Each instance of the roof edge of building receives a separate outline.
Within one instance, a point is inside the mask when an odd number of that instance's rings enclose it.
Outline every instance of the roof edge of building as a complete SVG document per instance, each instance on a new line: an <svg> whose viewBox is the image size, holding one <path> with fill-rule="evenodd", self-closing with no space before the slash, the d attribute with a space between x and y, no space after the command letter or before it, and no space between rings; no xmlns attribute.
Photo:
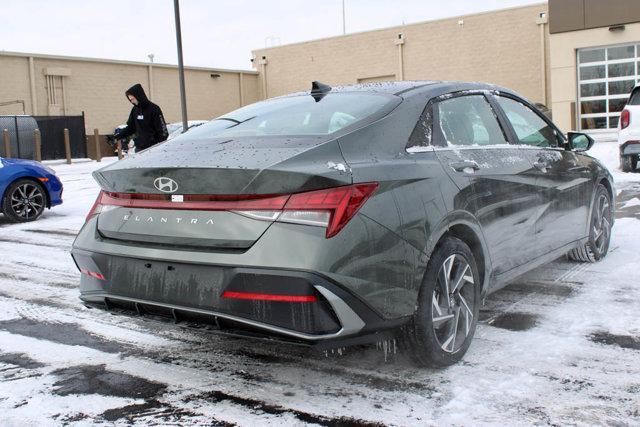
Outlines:
<svg viewBox="0 0 640 427"><path fill-rule="evenodd" d="M381 31L384 31L396 29L403 29L409 27L440 22L450 20L460 19L513 10L529 8L540 6L548 7L548 1L542 1L540 2L506 8L494 9L481 12L472 13L428 20L402 25L386 27L382 27L374 29L343 34L296 42L288 43L276 46L254 49L252 49L252 53L261 52L278 49L278 48L305 44L341 38L349 37L355 35L359 35Z"/></svg>
<svg viewBox="0 0 640 427"><path fill-rule="evenodd" d="M165 68L178 68L178 66L173 64L147 62L99 58L60 55L19 52L0 50L0 56L11 56L29 58L29 57L36 58L59 60L93 62L115 64L145 66L149 66ZM230 69L210 67L188 66L184 66L185 70L211 71L216 72L237 73L258 75L258 72L254 70L244 69Z"/></svg>

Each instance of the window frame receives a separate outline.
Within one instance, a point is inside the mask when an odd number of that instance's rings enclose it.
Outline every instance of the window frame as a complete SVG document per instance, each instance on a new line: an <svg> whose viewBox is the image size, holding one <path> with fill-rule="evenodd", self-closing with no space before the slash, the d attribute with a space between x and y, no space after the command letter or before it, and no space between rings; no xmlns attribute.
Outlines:
<svg viewBox="0 0 640 427"><path fill-rule="evenodd" d="M492 99L492 91L484 89L477 89L473 90L459 90L438 95L429 99L410 135L405 150L408 150L413 147L429 147L441 149L448 149L473 148L478 149L487 146L479 145L467 146L461 145L455 146L451 146L440 144L436 144L436 135L442 141L446 140L439 126L435 128L434 124L439 121L439 113L436 107L439 102L456 98L468 96L482 96L494 114L497 123L505 138L506 143L501 145L507 147L513 144L513 140L501 116L501 111L496 108ZM425 123L430 127L430 140L426 141L426 144L422 144L417 141L416 136L425 133L420 127Z"/></svg>

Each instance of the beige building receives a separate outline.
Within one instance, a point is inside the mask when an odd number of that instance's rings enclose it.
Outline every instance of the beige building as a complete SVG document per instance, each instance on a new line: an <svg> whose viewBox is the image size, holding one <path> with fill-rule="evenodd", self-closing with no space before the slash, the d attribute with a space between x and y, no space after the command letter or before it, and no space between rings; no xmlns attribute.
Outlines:
<svg viewBox="0 0 640 427"><path fill-rule="evenodd" d="M614 137L620 113L633 86L640 81L640 0L550 0L544 3L377 30L263 49L254 50L253 66L260 74L260 88L262 96L274 96L293 91L308 89L311 81L318 80L332 85L372 81L426 79L481 81L506 86L519 92L533 102L539 102L551 108L554 120L563 130L584 130L604 139Z"/></svg>
<svg viewBox="0 0 640 427"><path fill-rule="evenodd" d="M640 80L640 0L550 0L550 58L552 93L551 105L554 121L564 129L585 130L604 138L615 138L620 114L632 89Z"/></svg>
<svg viewBox="0 0 640 427"><path fill-rule="evenodd" d="M333 85L392 80L459 80L488 82L512 88L534 102L541 103L551 108L554 120L563 130L584 130L607 139L614 136L621 110L633 86L640 81L640 0L551 0L538 4L412 24L268 48L253 51L253 71L186 67L186 80L189 119L209 119L254 101L308 88L314 79ZM4 101L23 100L25 113L44 115L85 113L87 132L96 127L106 134L125 119L130 108L122 93L133 83L141 82L153 101L162 106L168 122L180 120L177 68L170 65L0 52L0 115L22 113L22 104L1 106Z"/></svg>
<svg viewBox="0 0 640 427"><path fill-rule="evenodd" d="M534 101L546 104L550 96L549 88L547 3L533 5L419 23L263 49L255 50L253 63L261 78L261 92L269 97L310 88L311 81L318 80L331 85L386 80L454 80L490 82L512 88Z"/></svg>
<svg viewBox="0 0 640 427"><path fill-rule="evenodd" d="M170 65L56 56L6 52L0 52L0 104L12 101L23 102L0 106L0 114L63 115L78 115L84 112L87 133L93 133L93 128L98 128L101 134L111 133L116 126L126 121L131 106L125 98L124 91L135 83L141 83L151 100L161 106L167 122L181 121L177 67ZM210 119L259 99L259 81L256 71L185 67L187 106L190 120Z"/></svg>

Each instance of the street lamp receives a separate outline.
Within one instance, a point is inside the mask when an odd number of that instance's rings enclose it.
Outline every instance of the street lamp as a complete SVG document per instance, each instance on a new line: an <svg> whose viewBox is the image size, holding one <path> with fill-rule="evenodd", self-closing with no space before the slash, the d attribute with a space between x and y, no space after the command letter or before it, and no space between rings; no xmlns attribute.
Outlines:
<svg viewBox="0 0 640 427"><path fill-rule="evenodd" d="M179 0L174 0L175 25L176 31L176 37L178 57L178 65L180 89L180 93L182 117L182 134L188 130L187 112L185 88L184 70L182 50L181 27L180 23Z"/></svg>
<svg viewBox="0 0 640 427"><path fill-rule="evenodd" d="M347 34L346 33L345 13L345 0L342 0L342 17L343 31L343 35Z"/></svg>

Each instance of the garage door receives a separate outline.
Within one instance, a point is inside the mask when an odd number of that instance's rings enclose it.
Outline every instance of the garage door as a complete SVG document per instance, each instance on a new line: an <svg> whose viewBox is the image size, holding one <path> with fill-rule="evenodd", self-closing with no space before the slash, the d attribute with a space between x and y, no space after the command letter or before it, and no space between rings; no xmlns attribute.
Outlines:
<svg viewBox="0 0 640 427"><path fill-rule="evenodd" d="M579 125L582 130L614 129L618 127L619 116L626 102L631 91L639 79L640 43L594 48L582 49L578 51L578 71Z"/></svg>

